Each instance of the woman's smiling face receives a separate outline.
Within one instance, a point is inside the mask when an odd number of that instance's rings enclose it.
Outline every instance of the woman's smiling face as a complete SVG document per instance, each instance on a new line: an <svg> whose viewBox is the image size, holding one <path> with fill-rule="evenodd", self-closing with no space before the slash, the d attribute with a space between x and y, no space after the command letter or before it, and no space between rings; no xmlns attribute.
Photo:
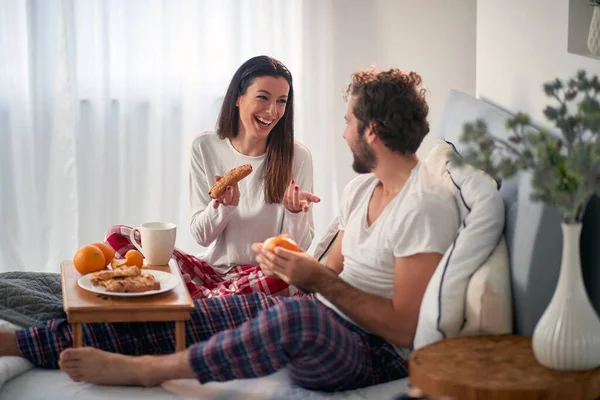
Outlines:
<svg viewBox="0 0 600 400"><path fill-rule="evenodd" d="M239 110L239 135L251 135L257 138L266 139L271 130L278 122L285 113L286 105L289 92L289 84L284 78L280 77L263 76L255 78L253 82L247 89L245 94L239 96L236 103Z"/></svg>

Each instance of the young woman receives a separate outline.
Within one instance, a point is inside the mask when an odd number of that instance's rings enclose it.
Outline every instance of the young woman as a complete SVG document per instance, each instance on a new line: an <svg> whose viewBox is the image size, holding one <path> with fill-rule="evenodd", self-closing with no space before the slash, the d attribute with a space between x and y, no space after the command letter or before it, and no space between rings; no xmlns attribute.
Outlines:
<svg viewBox="0 0 600 400"><path fill-rule="evenodd" d="M196 257L176 249L173 256L181 269L192 297L199 298L258 292L274 295L292 295L293 290L281 280L265 276L255 262L251 244L285 232L305 250L309 247L313 238L311 203L321 201L313 192L313 171L311 155L306 147L294 141L293 116L293 104L294 96L291 72L279 61L266 56L259 56L246 61L235 73L230 83L221 108L216 132L205 132L198 135L192 143L189 183L189 192L192 215L190 227L195 240L208 250ZM244 164L252 164L253 172L240 182L227 188L221 198L213 199L208 194L213 184L232 168ZM105 241L122 256L133 247L129 238L130 227L119 225L108 230Z"/></svg>

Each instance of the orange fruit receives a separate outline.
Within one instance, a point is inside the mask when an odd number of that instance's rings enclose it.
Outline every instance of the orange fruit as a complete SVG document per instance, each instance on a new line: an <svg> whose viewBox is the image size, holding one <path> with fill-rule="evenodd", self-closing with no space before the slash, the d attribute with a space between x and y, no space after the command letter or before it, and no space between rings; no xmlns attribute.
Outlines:
<svg viewBox="0 0 600 400"><path fill-rule="evenodd" d="M105 258L105 266L109 264L113 260L115 255L115 251L108 245L104 243L100 242L95 242L91 245L98 247L102 252Z"/></svg>
<svg viewBox="0 0 600 400"><path fill-rule="evenodd" d="M98 247L91 245L85 245L78 250L75 254L73 260L74 265L77 271L83 275L99 271L105 268L106 264L103 252L98 248Z"/></svg>
<svg viewBox="0 0 600 400"><path fill-rule="evenodd" d="M143 266L143 264L144 256L139 251L135 250L129 250L126 254L125 256L126 260L125 265L130 266L136 266L140 268L144 267Z"/></svg>
<svg viewBox="0 0 600 400"><path fill-rule="evenodd" d="M120 259L114 258L111 262L110 264L112 269L116 269L120 267L125 266L126 259Z"/></svg>
<svg viewBox="0 0 600 400"><path fill-rule="evenodd" d="M143 261L144 257L139 251L135 250L129 250L125 255L125 259L114 259L110 262L113 269L118 268L124 266L135 266L139 268L143 268Z"/></svg>
<svg viewBox="0 0 600 400"><path fill-rule="evenodd" d="M282 247L289 250L299 252L303 250L298 246L296 242L289 238L280 235L278 236L272 237L268 239L263 243L263 247L272 252L274 251L275 247Z"/></svg>

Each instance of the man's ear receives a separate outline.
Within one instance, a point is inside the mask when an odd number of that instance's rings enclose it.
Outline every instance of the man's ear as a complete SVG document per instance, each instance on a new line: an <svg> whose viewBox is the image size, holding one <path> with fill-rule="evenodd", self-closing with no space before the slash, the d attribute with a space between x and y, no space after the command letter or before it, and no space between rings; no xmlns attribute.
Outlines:
<svg viewBox="0 0 600 400"><path fill-rule="evenodd" d="M368 126L366 128L364 133L364 137L367 143L372 144L373 144L374 141L378 139L378 135L376 133L376 127L374 123L370 122Z"/></svg>

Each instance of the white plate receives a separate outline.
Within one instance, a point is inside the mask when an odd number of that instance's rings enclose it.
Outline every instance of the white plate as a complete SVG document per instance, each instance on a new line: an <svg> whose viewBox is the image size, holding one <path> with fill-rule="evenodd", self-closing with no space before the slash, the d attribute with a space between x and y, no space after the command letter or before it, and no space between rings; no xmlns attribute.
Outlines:
<svg viewBox="0 0 600 400"><path fill-rule="evenodd" d="M132 293L111 292L107 292L105 287L100 285L94 285L90 280L92 274L88 274L81 277L78 281L78 285L82 288L88 291L109 296L128 297L136 297L152 295L165 292L170 290L177 286L181 281L179 277L167 272L155 270L142 270L141 274L152 274L160 284L160 289L142 292Z"/></svg>

